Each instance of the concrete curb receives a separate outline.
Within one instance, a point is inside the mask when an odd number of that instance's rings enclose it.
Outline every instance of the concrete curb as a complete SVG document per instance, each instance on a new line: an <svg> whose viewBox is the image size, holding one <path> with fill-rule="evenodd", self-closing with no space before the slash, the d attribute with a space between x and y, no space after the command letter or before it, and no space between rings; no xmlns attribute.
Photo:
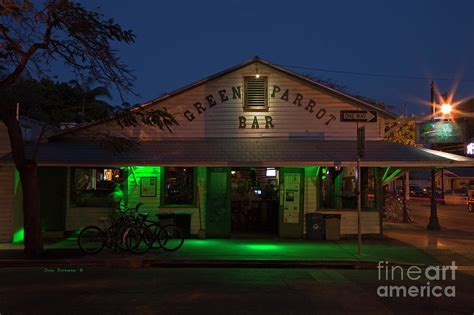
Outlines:
<svg viewBox="0 0 474 315"><path fill-rule="evenodd" d="M4 259L0 259L0 269L7 268L27 268L64 267L76 267L80 268L89 267L122 268L147 268L151 267L174 268L277 268L304 268L327 269L355 269L376 270L378 265L378 261L342 261L288 260L189 260L167 259L153 259L136 256L128 257L105 259ZM395 265L405 267L416 265L423 268L425 264L420 264L400 262L390 262L389 265Z"/></svg>

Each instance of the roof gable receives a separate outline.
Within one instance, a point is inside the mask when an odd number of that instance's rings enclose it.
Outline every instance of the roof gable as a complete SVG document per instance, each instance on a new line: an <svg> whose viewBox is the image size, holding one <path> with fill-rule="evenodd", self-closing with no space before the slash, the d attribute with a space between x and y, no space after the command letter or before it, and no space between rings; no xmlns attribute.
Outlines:
<svg viewBox="0 0 474 315"><path fill-rule="evenodd" d="M230 94L235 99L237 88L240 96L242 84L237 82L236 75L254 75L257 67L269 73L273 73L280 78L284 78L287 86L275 86L275 82L269 84L269 91L275 102L286 100L288 104L292 103L313 113L312 95L303 95L299 86L304 86L308 89L318 91L320 96L326 95L333 99L326 101L332 104L339 102L347 104L340 108L347 110L354 109L366 109L376 111L382 117L394 119L394 115L382 109L308 78L257 57L238 65L227 69L155 99L135 107L131 111L141 111L149 109L155 106L163 106L170 110L182 106L181 114L190 121L203 113L206 109L197 108L196 104L207 104L209 110L213 105L207 96L213 99L221 97L224 102L223 96L218 93ZM80 126L55 135L57 137L88 128L96 129L111 122L115 117ZM327 110L323 108L316 112L317 119L327 125L339 118L339 111L326 114ZM290 89L292 96L304 98L304 104L298 99L289 99L287 94ZM216 113L208 114L213 111L208 110L206 114L210 120L213 114L218 119L223 118ZM306 123L308 128L300 130L311 133L310 121ZM135 130L133 137L140 136L140 132ZM188 94L197 96L194 99L184 96ZM259 119L265 124L263 114ZM192 109L183 108L185 103ZM237 112L235 110L232 115L236 116ZM206 97L202 96L209 93Z"/></svg>

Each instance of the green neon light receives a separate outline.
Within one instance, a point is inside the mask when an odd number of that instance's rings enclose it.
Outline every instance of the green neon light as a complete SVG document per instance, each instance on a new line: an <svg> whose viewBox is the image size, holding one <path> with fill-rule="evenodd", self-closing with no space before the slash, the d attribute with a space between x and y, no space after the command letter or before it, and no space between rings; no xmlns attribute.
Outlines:
<svg viewBox="0 0 474 315"><path fill-rule="evenodd" d="M323 168L322 169L323 174L326 174L327 170L325 167Z"/></svg>
<svg viewBox="0 0 474 315"><path fill-rule="evenodd" d="M316 168L316 177L318 177L320 172L321 168L322 167L318 166Z"/></svg>
<svg viewBox="0 0 474 315"><path fill-rule="evenodd" d="M13 243L16 244L23 243L24 241L24 228L22 228L14 232L13 237Z"/></svg>
<svg viewBox="0 0 474 315"><path fill-rule="evenodd" d="M394 171L385 181L389 181L393 178L402 171L400 170L402 169L398 169Z"/></svg>
<svg viewBox="0 0 474 315"><path fill-rule="evenodd" d="M390 169L390 167L387 167L384 174L382 178L382 181L384 181Z"/></svg>
<svg viewBox="0 0 474 315"><path fill-rule="evenodd" d="M326 179L326 175L323 175L322 178L322 180L325 180Z"/></svg>

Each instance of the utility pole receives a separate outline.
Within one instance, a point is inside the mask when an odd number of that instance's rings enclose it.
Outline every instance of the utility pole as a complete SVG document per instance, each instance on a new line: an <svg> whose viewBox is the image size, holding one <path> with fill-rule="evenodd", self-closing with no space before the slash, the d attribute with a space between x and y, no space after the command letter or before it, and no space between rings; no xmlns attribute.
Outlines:
<svg viewBox="0 0 474 315"><path fill-rule="evenodd" d="M358 248L358 255L361 256L362 252L362 247L361 226L361 209L362 205L361 194L361 175L360 158L364 157L365 151L365 126L359 127L358 121L356 121L357 137L356 144L357 142L357 162L356 166L357 176L357 214Z"/></svg>
<svg viewBox="0 0 474 315"><path fill-rule="evenodd" d="M432 79L430 87L430 99L432 106L432 116L431 118L434 123L435 119L436 108L435 103L435 95L434 82Z"/></svg>
<svg viewBox="0 0 474 315"><path fill-rule="evenodd" d="M436 182L435 178L436 174L436 169L432 167L431 172L431 190L430 215L429 222L427 226L427 230L440 230L441 228L439 222L437 213L436 194ZM436 112L435 97L434 81L431 81L431 93L430 98L432 105L432 123L435 123L435 116Z"/></svg>

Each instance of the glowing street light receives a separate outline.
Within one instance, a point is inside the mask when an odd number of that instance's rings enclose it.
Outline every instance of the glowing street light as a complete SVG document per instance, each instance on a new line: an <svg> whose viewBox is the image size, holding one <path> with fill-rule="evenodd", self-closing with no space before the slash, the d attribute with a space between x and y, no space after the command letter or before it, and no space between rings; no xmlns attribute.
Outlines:
<svg viewBox="0 0 474 315"><path fill-rule="evenodd" d="M452 109L452 105L448 103L446 103L441 105L441 113L444 115L449 115L451 113Z"/></svg>

